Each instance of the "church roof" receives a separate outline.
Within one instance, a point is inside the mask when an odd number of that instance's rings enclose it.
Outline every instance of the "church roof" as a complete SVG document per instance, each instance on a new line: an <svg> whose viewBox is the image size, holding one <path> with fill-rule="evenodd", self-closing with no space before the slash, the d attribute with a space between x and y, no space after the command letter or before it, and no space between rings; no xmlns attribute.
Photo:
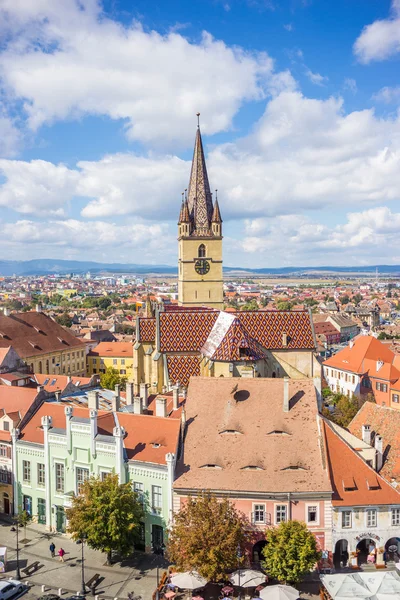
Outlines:
<svg viewBox="0 0 400 600"><path fill-rule="evenodd" d="M196 133L195 143L188 193L188 205L189 215L194 225L195 230L199 232L202 230L206 233L210 226L213 214L213 206L204 153L200 129L199 126Z"/></svg>
<svg viewBox="0 0 400 600"><path fill-rule="evenodd" d="M201 353L213 361L240 361L245 360L250 361L259 360L264 358L264 353L255 340L252 339L245 330L237 316L221 311L206 341L201 350Z"/></svg>

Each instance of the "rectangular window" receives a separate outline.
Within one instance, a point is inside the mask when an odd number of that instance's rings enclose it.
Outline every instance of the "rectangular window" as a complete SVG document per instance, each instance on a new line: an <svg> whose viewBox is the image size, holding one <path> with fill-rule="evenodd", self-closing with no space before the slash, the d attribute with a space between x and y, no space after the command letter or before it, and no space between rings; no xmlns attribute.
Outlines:
<svg viewBox="0 0 400 600"><path fill-rule="evenodd" d="M276 524L280 524L279 523L287 520L287 506L285 505L276 505L275 509L276 511Z"/></svg>
<svg viewBox="0 0 400 600"><path fill-rule="evenodd" d="M4 421L3 424L3 430L5 431L9 431L9 423L8 421Z"/></svg>
<svg viewBox="0 0 400 600"><path fill-rule="evenodd" d="M393 403L399 403L399 395L397 394L393 394L392 399Z"/></svg>
<svg viewBox="0 0 400 600"><path fill-rule="evenodd" d="M11 482L10 477L11 473L5 468L0 467L0 482L2 483L6 483L6 484Z"/></svg>
<svg viewBox="0 0 400 600"><path fill-rule="evenodd" d="M121 366L125 366L125 359L121 359Z"/></svg>
<svg viewBox="0 0 400 600"><path fill-rule="evenodd" d="M60 493L64 493L64 464L60 463L56 463L55 468L56 466L56 491Z"/></svg>
<svg viewBox="0 0 400 600"><path fill-rule="evenodd" d="M126 370L125 369L121 369L120 372L121 375L126 375Z"/></svg>
<svg viewBox="0 0 400 600"><path fill-rule="evenodd" d="M398 508L394 508L392 509L391 510L391 522L392 526L400 526L400 509Z"/></svg>
<svg viewBox="0 0 400 600"><path fill-rule="evenodd" d="M118 360L117 359L113 359L113 366L116 366L118 364Z"/></svg>
<svg viewBox="0 0 400 600"><path fill-rule="evenodd" d="M375 509L368 509L366 512L366 526L369 527L376 527L377 525L377 510Z"/></svg>
<svg viewBox="0 0 400 600"><path fill-rule="evenodd" d="M265 504L255 504L254 507L254 514L253 512L254 520L253 518L254 523L265 523Z"/></svg>
<svg viewBox="0 0 400 600"><path fill-rule="evenodd" d="M318 521L318 506L316 505L312 505L307 507L307 522L310 523L317 523Z"/></svg>
<svg viewBox="0 0 400 600"><path fill-rule="evenodd" d="M76 485L77 493L80 493L81 488L85 481L89 480L89 469L77 467L76 470Z"/></svg>
<svg viewBox="0 0 400 600"><path fill-rule="evenodd" d="M111 473L110 472L102 471L101 474L101 480L103 481L107 480L105 479L111 475Z"/></svg>
<svg viewBox="0 0 400 600"><path fill-rule="evenodd" d="M352 379L352 383L355 384L355 377L353 374Z"/></svg>
<svg viewBox="0 0 400 600"><path fill-rule="evenodd" d="M153 484L152 489L152 503L153 511L159 513L161 512L162 508L162 488L159 486L154 486Z"/></svg>
<svg viewBox="0 0 400 600"><path fill-rule="evenodd" d="M0 445L0 456L7 457L7 446L5 445Z"/></svg>
<svg viewBox="0 0 400 600"><path fill-rule="evenodd" d="M342 528L350 528L351 526L351 511L342 511Z"/></svg>
<svg viewBox="0 0 400 600"><path fill-rule="evenodd" d="M45 465L41 463L38 463L37 468L37 485L43 487L45 484Z"/></svg>
<svg viewBox="0 0 400 600"><path fill-rule="evenodd" d="M31 468L30 461L25 461L24 459L23 464L23 481L27 483L30 483L31 477Z"/></svg>
<svg viewBox="0 0 400 600"><path fill-rule="evenodd" d="M387 392L388 391L388 387L387 384L381 384L381 389L383 392Z"/></svg>
<svg viewBox="0 0 400 600"><path fill-rule="evenodd" d="M141 482L133 482L133 490L138 496L138 501L143 504L144 500L144 484Z"/></svg>

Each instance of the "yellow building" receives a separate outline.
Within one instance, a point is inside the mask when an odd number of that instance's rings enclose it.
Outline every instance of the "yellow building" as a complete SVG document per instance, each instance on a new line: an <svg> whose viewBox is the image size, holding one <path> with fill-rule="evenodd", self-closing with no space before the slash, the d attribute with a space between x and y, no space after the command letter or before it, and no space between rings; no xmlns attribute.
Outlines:
<svg viewBox="0 0 400 600"><path fill-rule="evenodd" d="M189 307L205 305L221 309L223 308L222 234L222 222L217 197L213 205L199 126L197 131L190 179L187 198L183 200L179 217L178 228L178 299L179 305Z"/></svg>
<svg viewBox="0 0 400 600"><path fill-rule="evenodd" d="M41 312L38 306L36 311L21 313L10 313L6 308L0 318L0 348L13 347L21 359L25 361L30 368L32 372L43 374L58 374L84 376L86 372L86 345L66 329Z"/></svg>
<svg viewBox="0 0 400 600"><path fill-rule="evenodd" d="M132 377L133 369L133 348L131 342L101 342L92 350L87 354L87 374L90 376L94 374L105 373L107 368L111 367L117 370L120 375L128 377L128 379Z"/></svg>

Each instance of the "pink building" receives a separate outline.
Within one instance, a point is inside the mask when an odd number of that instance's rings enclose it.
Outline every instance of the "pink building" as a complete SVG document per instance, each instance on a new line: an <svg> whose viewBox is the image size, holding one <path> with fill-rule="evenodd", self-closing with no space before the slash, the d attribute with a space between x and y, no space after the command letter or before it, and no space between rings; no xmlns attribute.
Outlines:
<svg viewBox="0 0 400 600"><path fill-rule="evenodd" d="M324 443L313 380L265 379L234 379L193 377L190 382L186 407L186 429L180 458L177 465L174 487L174 511L178 511L189 495L193 496L207 489L219 496L226 496L245 514L256 530L253 546L249 550L250 561L255 563L259 561L266 528L277 525L284 520L294 519L304 521L316 537L321 550L332 550L331 502L332 489L323 453Z"/></svg>

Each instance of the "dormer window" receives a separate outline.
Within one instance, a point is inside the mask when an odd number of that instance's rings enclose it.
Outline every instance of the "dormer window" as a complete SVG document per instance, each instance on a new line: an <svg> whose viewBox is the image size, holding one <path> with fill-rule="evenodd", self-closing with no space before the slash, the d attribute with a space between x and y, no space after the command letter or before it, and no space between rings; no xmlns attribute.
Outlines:
<svg viewBox="0 0 400 600"><path fill-rule="evenodd" d="M290 465L286 467L281 469L283 471L293 471L297 470L306 471L307 469L306 467L299 465Z"/></svg>
<svg viewBox="0 0 400 600"><path fill-rule="evenodd" d="M275 435L288 436L292 435L288 432L283 430L273 430L266 434L269 435Z"/></svg>
<svg viewBox="0 0 400 600"><path fill-rule="evenodd" d="M219 465L214 463L207 463L203 465L199 468L212 469L221 469L223 468Z"/></svg>
<svg viewBox="0 0 400 600"><path fill-rule="evenodd" d="M237 434L242 435L242 432L238 430L234 429L227 429L219 432L221 434Z"/></svg>
<svg viewBox="0 0 400 600"><path fill-rule="evenodd" d="M342 484L343 482L343 487L344 491L353 491L357 489L357 487L355 481L353 477L347 477L349 478L344 478Z"/></svg>
<svg viewBox="0 0 400 600"><path fill-rule="evenodd" d="M241 470L254 471L260 471L265 469L261 466L257 465L248 465L244 467L243 466Z"/></svg>

